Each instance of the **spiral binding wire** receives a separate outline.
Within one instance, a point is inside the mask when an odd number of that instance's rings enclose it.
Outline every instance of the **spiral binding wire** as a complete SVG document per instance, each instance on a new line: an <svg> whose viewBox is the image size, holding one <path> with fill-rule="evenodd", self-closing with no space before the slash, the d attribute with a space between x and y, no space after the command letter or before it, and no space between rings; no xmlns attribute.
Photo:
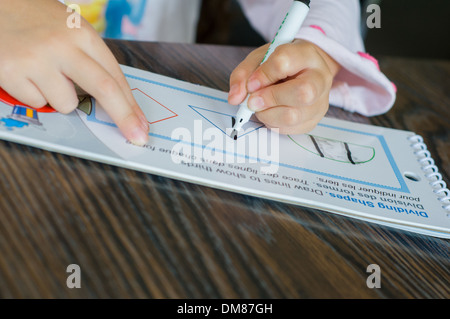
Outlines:
<svg viewBox="0 0 450 319"><path fill-rule="evenodd" d="M425 174L425 176L429 182L434 192L437 196L439 200L443 205L443 209L450 213L450 191L447 187L446 183L439 172L434 160L431 156L431 153L427 149L427 147L420 135L415 135L408 138L411 143L411 147L415 150L415 154L418 158L418 160Z"/></svg>

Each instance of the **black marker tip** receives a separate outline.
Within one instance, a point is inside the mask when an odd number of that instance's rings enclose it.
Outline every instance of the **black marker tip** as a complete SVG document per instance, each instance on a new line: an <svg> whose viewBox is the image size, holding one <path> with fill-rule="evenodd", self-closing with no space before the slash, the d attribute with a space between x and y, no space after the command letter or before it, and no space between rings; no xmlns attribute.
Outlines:
<svg viewBox="0 0 450 319"><path fill-rule="evenodd" d="M233 129L233 130L230 136L235 140L237 140L238 133L237 130Z"/></svg>

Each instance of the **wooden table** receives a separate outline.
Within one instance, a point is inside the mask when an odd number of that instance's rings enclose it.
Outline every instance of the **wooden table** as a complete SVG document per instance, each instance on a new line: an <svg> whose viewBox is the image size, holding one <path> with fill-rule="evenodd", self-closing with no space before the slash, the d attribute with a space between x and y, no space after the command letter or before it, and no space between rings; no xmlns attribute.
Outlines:
<svg viewBox="0 0 450 319"><path fill-rule="evenodd" d="M70 157L12 143L0 141L0 297L53 298L364 298L450 298L449 241L396 230L320 211L237 194ZM367 118L331 107L328 116L414 131L423 136L445 179L449 182L450 166L450 84L450 61L411 60L402 58L383 58L380 62L382 69L399 88L396 106L387 115ZM107 41L120 63L227 91L229 74L251 49L215 46ZM68 264L78 264L81 268L81 289L69 289L66 285ZM381 271L381 289L369 289L366 284L368 264L379 264Z"/></svg>

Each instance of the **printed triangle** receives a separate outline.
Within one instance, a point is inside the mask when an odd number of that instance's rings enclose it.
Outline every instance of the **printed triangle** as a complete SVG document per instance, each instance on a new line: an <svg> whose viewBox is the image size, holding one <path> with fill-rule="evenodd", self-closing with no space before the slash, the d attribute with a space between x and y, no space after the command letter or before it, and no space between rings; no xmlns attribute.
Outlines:
<svg viewBox="0 0 450 319"><path fill-rule="evenodd" d="M231 129L233 125L233 120L236 114L230 114L222 112L215 111L195 106L189 105L190 108L200 116L211 124L219 130L224 134L228 136L227 131ZM243 126L243 133L238 135L238 139L239 138L256 131L265 125L261 123L256 121L251 120Z"/></svg>

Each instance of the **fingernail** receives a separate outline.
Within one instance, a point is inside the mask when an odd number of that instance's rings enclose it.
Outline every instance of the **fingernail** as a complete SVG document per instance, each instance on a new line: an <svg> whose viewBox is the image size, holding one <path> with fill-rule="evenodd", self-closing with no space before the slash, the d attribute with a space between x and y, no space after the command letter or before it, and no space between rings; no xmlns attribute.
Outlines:
<svg viewBox="0 0 450 319"><path fill-rule="evenodd" d="M250 98L248 102L248 108L253 111L256 112L262 110L264 107L264 100L263 98L259 96L255 96L255 97Z"/></svg>
<svg viewBox="0 0 450 319"><path fill-rule="evenodd" d="M141 126L144 130L145 131L148 133L149 131L149 123L145 116L145 115L142 114L139 118L140 118L142 126L141 124Z"/></svg>
<svg viewBox="0 0 450 319"><path fill-rule="evenodd" d="M229 93L229 97L231 97L238 94L239 90L239 85L237 84L233 84L235 85L231 86Z"/></svg>
<svg viewBox="0 0 450 319"><path fill-rule="evenodd" d="M139 127L134 128L134 129L131 133L129 139L132 144L140 146L144 145L148 140L148 130L145 130L144 128L137 126Z"/></svg>
<svg viewBox="0 0 450 319"><path fill-rule="evenodd" d="M247 88L249 92L254 92L260 89L261 85L260 81L256 79L252 79L254 80L250 80L247 85Z"/></svg>

